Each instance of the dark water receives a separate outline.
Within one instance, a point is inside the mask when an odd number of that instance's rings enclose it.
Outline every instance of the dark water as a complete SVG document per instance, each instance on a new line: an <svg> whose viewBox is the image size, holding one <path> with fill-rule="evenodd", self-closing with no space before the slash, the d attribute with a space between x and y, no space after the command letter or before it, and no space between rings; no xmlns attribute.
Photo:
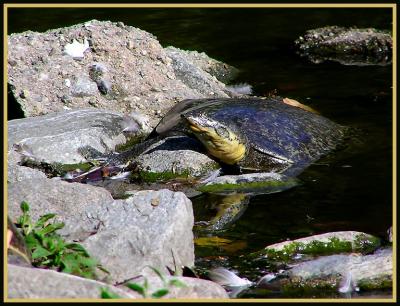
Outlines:
<svg viewBox="0 0 400 306"><path fill-rule="evenodd" d="M42 31L52 28L66 26L92 19L120 21L155 34L163 46L172 45L183 49L203 51L210 56L235 66L242 71L237 82L245 82L252 85L257 95L264 95L275 89L279 95L294 98L312 107L336 122L359 129L357 137L350 142L347 148L308 168L300 177L303 185L281 193L253 197L246 211L234 225L217 236L232 240L231 248L196 248L198 264L203 265L206 257L217 256L226 260L228 266L234 266L244 277L251 275L251 268L237 264L239 255L258 250L266 245L292 238L339 230L357 230L384 237L392 221L392 66L346 66L331 62L313 64L295 54L292 45L293 41L308 29L329 25L368 27L391 30L391 9L310 9L301 8L297 9L41 9L18 9L9 11L9 33L29 30ZM208 199L207 194L193 199L195 210L200 211ZM201 220L205 216L196 212L196 219Z"/></svg>

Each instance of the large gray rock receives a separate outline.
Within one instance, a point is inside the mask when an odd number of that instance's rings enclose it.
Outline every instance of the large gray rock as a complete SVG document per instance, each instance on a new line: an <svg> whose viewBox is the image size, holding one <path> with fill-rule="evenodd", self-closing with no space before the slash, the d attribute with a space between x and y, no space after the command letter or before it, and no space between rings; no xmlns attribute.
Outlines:
<svg viewBox="0 0 400 306"><path fill-rule="evenodd" d="M58 298L100 298L101 289L104 288L124 298L136 298L140 295L132 291L128 292L119 288L100 282L50 270L22 267L8 264L8 291L7 298L13 299Z"/></svg>
<svg viewBox="0 0 400 306"><path fill-rule="evenodd" d="M13 222L21 215L20 206L21 201L26 201L30 204L32 220L36 221L40 216L49 213L57 214L55 221L65 222L65 227L59 232L68 240L78 240L86 247L91 255L99 260L111 273L111 280L120 281L140 274L145 266L149 265L165 271L165 265L173 268L183 266L194 266L193 225L193 214L191 202L183 193L166 190L154 191L140 191L131 195L127 200L113 200L109 192L102 188L78 183L69 183L54 179L32 179L14 183L8 185L8 212Z"/></svg>
<svg viewBox="0 0 400 306"><path fill-rule="evenodd" d="M82 24L78 24L70 27L50 30L44 33L28 32L8 35L8 79L12 93L22 109L26 117L39 115L68 109L85 108L91 106L127 114L133 111L138 111L150 116L150 123L153 128L160 117L178 101L188 98L219 97L226 97L225 86L205 71L192 64L185 65L188 80L200 80L193 83L183 82L177 75L176 65L154 36L137 28L114 22L93 20ZM81 58L75 58L64 51L75 40L83 46L86 38L89 48L84 51Z"/></svg>
<svg viewBox="0 0 400 306"><path fill-rule="evenodd" d="M37 117L12 120L8 122L8 147L10 151L16 145L43 161L50 163L59 162L57 163L73 164L87 161L81 153L79 149L86 147L90 147L102 153L114 150L116 145L125 143L128 139L122 132L127 126L127 117L117 113L108 111L92 109L80 109L60 112Z"/></svg>
<svg viewBox="0 0 400 306"><path fill-rule="evenodd" d="M102 228L98 232L85 240L83 244L91 254L96 255L102 264L109 269L113 280L121 281L146 272L142 271L144 266L149 265L157 268L167 274L165 267L168 266L173 269L177 267L194 265L194 249L192 228L194 224L192 206L190 201L183 193L170 191L165 189L157 191L141 191L133 192L131 197L125 200L116 200L103 210L91 209L89 213L94 218L102 221Z"/></svg>

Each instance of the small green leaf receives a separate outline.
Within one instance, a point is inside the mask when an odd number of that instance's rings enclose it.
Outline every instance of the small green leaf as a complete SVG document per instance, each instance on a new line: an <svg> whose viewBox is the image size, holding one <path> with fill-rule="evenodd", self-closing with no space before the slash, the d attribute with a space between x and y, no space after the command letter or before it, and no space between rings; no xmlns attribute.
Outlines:
<svg viewBox="0 0 400 306"><path fill-rule="evenodd" d="M46 257L52 254L47 250L44 248L38 245L32 254L32 259L36 259Z"/></svg>
<svg viewBox="0 0 400 306"><path fill-rule="evenodd" d="M38 220L35 225L35 228L38 228L43 227L44 223L50 219L55 217L57 215L53 214L47 214L42 216L38 219Z"/></svg>
<svg viewBox="0 0 400 306"><path fill-rule="evenodd" d="M95 267L97 264L97 260L91 257L87 257L77 256L77 260L79 264L88 267Z"/></svg>
<svg viewBox="0 0 400 306"><path fill-rule="evenodd" d="M24 237L25 241L26 244L29 249L32 249L36 247L37 246L41 245L39 240L35 237L33 233L30 233Z"/></svg>
<svg viewBox="0 0 400 306"><path fill-rule="evenodd" d="M63 223L53 223L55 224L50 224L45 227L42 229L38 231L36 231L36 234L43 237L43 236L53 232L59 229L61 229L66 225Z"/></svg>
<svg viewBox="0 0 400 306"><path fill-rule="evenodd" d="M29 211L29 205L26 201L22 201L20 207L23 212L24 213L30 212Z"/></svg>
<svg viewBox="0 0 400 306"><path fill-rule="evenodd" d="M77 243L70 243L65 245L65 247L68 249L70 249L77 252L81 253L86 256L88 257L89 255L85 248L81 245Z"/></svg>
<svg viewBox="0 0 400 306"><path fill-rule="evenodd" d="M101 288L101 298L106 299L113 299L122 298L119 295L114 293L110 291L106 288Z"/></svg>
<svg viewBox="0 0 400 306"><path fill-rule="evenodd" d="M170 280L169 281L169 285L176 286L174 287L179 287L183 288L188 286L183 282L177 279L172 279Z"/></svg>
<svg viewBox="0 0 400 306"><path fill-rule="evenodd" d="M151 294L153 295L150 295L154 298L160 298L164 296L169 293L169 290L167 289L160 289L158 290Z"/></svg>
<svg viewBox="0 0 400 306"><path fill-rule="evenodd" d="M126 286L132 290L139 293L140 294L144 297L146 297L146 295L145 288L142 286L136 283L127 283Z"/></svg>

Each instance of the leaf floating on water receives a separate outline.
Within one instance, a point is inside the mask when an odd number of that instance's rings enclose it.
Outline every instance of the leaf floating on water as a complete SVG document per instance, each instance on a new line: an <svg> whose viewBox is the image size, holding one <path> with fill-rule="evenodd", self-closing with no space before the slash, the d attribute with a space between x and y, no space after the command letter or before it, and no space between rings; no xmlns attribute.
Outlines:
<svg viewBox="0 0 400 306"><path fill-rule="evenodd" d="M304 110L317 114L319 114L319 112L310 107L299 102L293 99L287 98L283 98L283 102L286 104L303 109Z"/></svg>
<svg viewBox="0 0 400 306"><path fill-rule="evenodd" d="M195 244L201 246L217 246L223 244L228 244L232 242L231 240L223 238L221 238L217 236L212 236L214 237L201 237L194 240Z"/></svg>
<svg viewBox="0 0 400 306"><path fill-rule="evenodd" d="M234 273L224 268L220 267L216 268L209 271L208 276L211 280L217 283L222 286L231 287L245 287L249 286L253 283L252 282L244 278L240 278Z"/></svg>

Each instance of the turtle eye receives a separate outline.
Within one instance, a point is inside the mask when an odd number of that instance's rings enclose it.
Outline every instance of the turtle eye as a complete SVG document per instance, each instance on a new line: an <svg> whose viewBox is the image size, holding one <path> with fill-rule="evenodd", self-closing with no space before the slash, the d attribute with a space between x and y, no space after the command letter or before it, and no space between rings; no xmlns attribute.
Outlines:
<svg viewBox="0 0 400 306"><path fill-rule="evenodd" d="M215 128L215 130L218 136L219 136L223 138L229 138L229 132L226 128L222 127L219 127Z"/></svg>

